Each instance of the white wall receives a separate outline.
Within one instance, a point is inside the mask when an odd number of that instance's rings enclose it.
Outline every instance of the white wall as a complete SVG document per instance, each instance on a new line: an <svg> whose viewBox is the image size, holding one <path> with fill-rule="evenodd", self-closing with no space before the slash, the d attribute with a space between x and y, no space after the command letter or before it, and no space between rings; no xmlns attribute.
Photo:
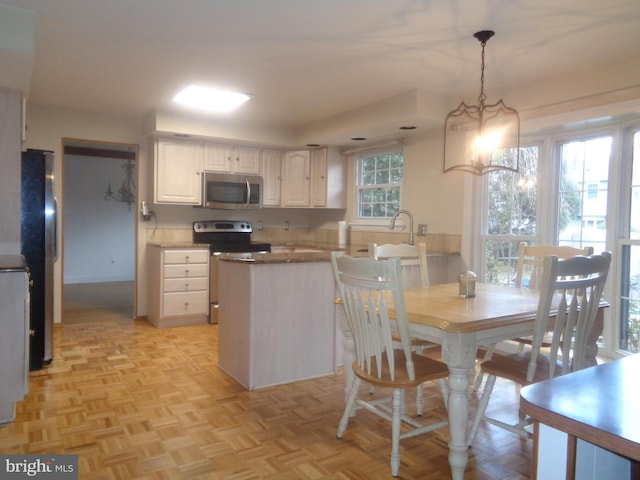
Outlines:
<svg viewBox="0 0 640 480"><path fill-rule="evenodd" d="M117 192L126 174L122 167L126 160L118 159L64 155L64 283L84 283L126 281L135 280L135 219L137 210L135 202L129 211L127 204L105 199L105 193L109 181L113 192Z"/></svg>
<svg viewBox="0 0 640 480"><path fill-rule="evenodd" d="M90 140L100 142L135 144L139 145L139 164L138 192L139 198L146 198L147 176L142 173L146 171L146 142L142 133L142 119L91 113L32 105L27 107L27 134L25 148L52 150L55 154L55 172L56 178L55 193L60 203L63 224L65 207L62 182L65 178L62 166L63 151L62 144L64 138ZM54 274L54 322L61 322L62 260L55 263ZM140 278L140 273L143 268L145 237L136 236L136 278ZM137 282L136 297L144 301L146 297L146 282ZM143 306L146 314L146 300Z"/></svg>
<svg viewBox="0 0 640 480"><path fill-rule="evenodd" d="M21 95L17 92L0 88L0 166L2 170L0 177L0 254L18 255L21 251L21 158L20 154L21 110Z"/></svg>

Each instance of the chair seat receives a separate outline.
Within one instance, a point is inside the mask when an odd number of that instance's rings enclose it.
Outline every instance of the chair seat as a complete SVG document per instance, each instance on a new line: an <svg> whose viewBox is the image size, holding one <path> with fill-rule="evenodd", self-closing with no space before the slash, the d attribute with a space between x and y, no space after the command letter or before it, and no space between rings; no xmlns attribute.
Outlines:
<svg viewBox="0 0 640 480"><path fill-rule="evenodd" d="M391 379L390 371L388 365L386 353L382 355L382 371L379 379L375 361L374 361L371 375L365 370L359 368L356 361L353 365L353 373L362 380L368 383L376 386L394 388L405 388L416 387L421 384L426 382L443 378L448 376L448 367L443 363L437 360L412 352L412 359L414 364L415 380L410 380L408 376L405 368L396 368L399 366L404 366L405 361L404 352L398 349L394 349L394 361L396 366L395 373L395 379Z"/></svg>
<svg viewBox="0 0 640 480"><path fill-rule="evenodd" d="M525 351L514 354L505 356L495 356L491 359L481 363L481 369L483 373L507 379L517 383L523 386L549 379L550 360L546 355L538 355L536 361L536 368L534 377L532 381L526 381L528 367L531 356L529 351ZM556 363L556 375L563 370L560 362Z"/></svg>

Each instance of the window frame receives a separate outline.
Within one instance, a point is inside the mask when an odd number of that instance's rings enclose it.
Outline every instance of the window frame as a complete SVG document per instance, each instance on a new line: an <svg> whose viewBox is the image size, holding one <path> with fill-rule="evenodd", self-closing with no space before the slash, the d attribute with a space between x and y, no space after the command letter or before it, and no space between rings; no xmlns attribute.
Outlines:
<svg viewBox="0 0 640 480"><path fill-rule="evenodd" d="M604 248L613 252L613 258L603 298L610 302L610 307L604 311L605 319L603 333L604 344L600 346L599 354L615 359L629 353L620 349L621 310L620 299L622 284L622 248L626 245L640 242L623 238L626 195L631 194L626 185L630 180L627 169L631 161L628 134L631 129L640 128L639 120L626 121L613 119L611 123L594 128L593 126L564 132L562 126L547 129L544 135L538 137L544 144L539 153L538 192L539 225L537 242L556 244L558 237L558 212L560 160L560 150L563 143L610 135L612 139L611 157L609 163L607 205L607 230ZM484 231L486 207L484 177L470 177L464 181L471 187L465 198L466 212L462 235L462 253L464 265L484 276L484 255L486 250ZM525 145L531 140L523 136L520 143Z"/></svg>
<svg viewBox="0 0 640 480"><path fill-rule="evenodd" d="M376 227L381 226L387 227L392 216L384 217L363 217L359 216L360 210L360 191L362 190L360 182L360 176L362 161L366 158L377 155L383 155L397 153L401 153L403 157L402 176L402 180L399 185L399 209L403 209L403 192L405 165L405 156L402 144L388 145L363 149L358 151L353 154L353 172L354 176L353 187L353 208L352 223L356 225L365 226L372 226ZM397 223L398 226L403 226L400 217ZM383 184L387 186L392 184Z"/></svg>

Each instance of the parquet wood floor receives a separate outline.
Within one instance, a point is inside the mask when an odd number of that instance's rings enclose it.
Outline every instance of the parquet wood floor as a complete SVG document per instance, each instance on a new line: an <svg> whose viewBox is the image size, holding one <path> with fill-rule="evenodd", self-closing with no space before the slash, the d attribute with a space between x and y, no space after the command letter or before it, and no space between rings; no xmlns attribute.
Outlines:
<svg viewBox="0 0 640 480"><path fill-rule="evenodd" d="M213 479L245 480L254 479L311 479L364 480L389 478L390 424L366 412L357 412L342 440L336 438L337 425L343 409L343 374L248 392L217 368L217 325L203 325L159 330L142 320L133 321L115 317L92 322L56 326L54 338L54 361L47 369L30 373L30 391L24 401L17 404L17 421L0 427L0 453L41 453L78 454L79 478L100 480ZM531 442L484 424L471 454L465 480L527 479L529 475ZM401 442L400 478L405 479L450 479L447 455L448 429ZM444 417L445 412L436 387L426 389L426 416ZM516 396L512 386L499 386L493 406L499 410L513 407Z"/></svg>

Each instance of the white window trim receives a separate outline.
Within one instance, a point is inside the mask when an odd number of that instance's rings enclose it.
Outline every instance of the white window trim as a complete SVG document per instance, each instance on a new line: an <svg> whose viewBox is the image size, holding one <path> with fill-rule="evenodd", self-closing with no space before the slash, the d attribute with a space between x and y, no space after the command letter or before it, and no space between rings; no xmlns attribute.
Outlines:
<svg viewBox="0 0 640 480"><path fill-rule="evenodd" d="M353 175L353 182L352 203L353 207L352 214L352 219L350 228L355 231L369 231L378 232L382 230L388 230L390 218L373 217L360 217L357 215L359 210L358 185L357 183L359 178L358 171L358 164L361 159L376 154L386 154L398 152L402 152L404 158L404 151L402 142L395 143L359 149L345 153L350 153L351 163L351 167ZM402 197L404 178L404 161L403 163L403 182L400 186L400 209L402 209ZM401 230L404 226L401 215L396 222L396 228Z"/></svg>
<svg viewBox="0 0 640 480"><path fill-rule="evenodd" d="M606 135L613 136L613 146L611 156L609 176L606 249L615 253L612 262L604 295L605 299L613 299L609 308L605 310L605 323L603 333L605 340L605 348L600 350L599 354L613 358L620 357L623 353L617 349L619 333L620 306L617 300L620 295L620 268L618 260L622 246L630 241L619 239L621 229L620 220L625 214L620 196L625 194L624 190L628 175L621 171L621 164L630 160L623 157L628 147L622 145L622 136L630 129L638 125L637 121L622 123L546 136L540 150L539 177L551 181L539 182L538 193L540 224L538 235L540 243L555 243L557 239L557 198L559 167L559 149L562 142L577 140ZM468 175L465 180L463 222L461 253L463 261L463 268L479 272L483 269L482 249L485 242L477 241L483 237L481 229L484 221L483 177Z"/></svg>

